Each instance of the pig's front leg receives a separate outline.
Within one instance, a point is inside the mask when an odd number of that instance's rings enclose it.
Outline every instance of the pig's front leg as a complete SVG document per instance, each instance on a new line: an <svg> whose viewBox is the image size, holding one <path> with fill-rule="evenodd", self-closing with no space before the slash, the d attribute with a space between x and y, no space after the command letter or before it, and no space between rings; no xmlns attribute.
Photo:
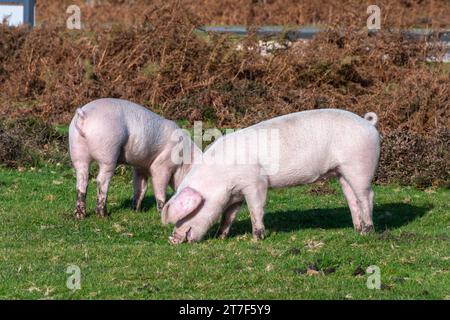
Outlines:
<svg viewBox="0 0 450 320"><path fill-rule="evenodd" d="M226 238L228 236L231 226L237 215L241 207L243 202L240 202L233 204L228 208L227 208L222 217L221 221L220 226L217 232L216 237L222 239Z"/></svg>
<svg viewBox="0 0 450 320"><path fill-rule="evenodd" d="M150 167L150 173L152 178L152 182L154 195L157 205L157 209L159 213L161 213L166 201L166 191L169 184L171 178L175 171L177 167L172 161L171 157L171 153L172 149L168 148L161 153L153 162Z"/></svg>
<svg viewBox="0 0 450 320"><path fill-rule="evenodd" d="M253 240L260 240L264 239L265 233L265 229L263 221L265 204L266 202L268 185L266 180L260 179L255 185L251 185L244 190L244 194L250 213L252 225Z"/></svg>
<svg viewBox="0 0 450 320"><path fill-rule="evenodd" d="M148 181L148 174L147 170L136 168L134 168L133 177L134 196L133 199L133 208L136 212L141 210L143 200L147 191Z"/></svg>
<svg viewBox="0 0 450 320"><path fill-rule="evenodd" d="M156 169L153 167L151 168L152 182L155 199L157 204L157 209L160 214L165 204L166 198L166 192L170 179L172 175L172 171L171 171L166 168L162 168Z"/></svg>

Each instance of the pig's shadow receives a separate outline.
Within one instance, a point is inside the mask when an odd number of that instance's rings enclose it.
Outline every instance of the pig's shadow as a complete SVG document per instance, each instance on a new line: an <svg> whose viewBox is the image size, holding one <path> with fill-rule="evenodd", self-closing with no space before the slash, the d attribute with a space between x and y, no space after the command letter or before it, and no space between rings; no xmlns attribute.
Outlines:
<svg viewBox="0 0 450 320"><path fill-rule="evenodd" d="M156 210L156 200L154 196L145 196L141 207L141 212L147 212L153 209ZM123 209L132 209L133 207L133 199L131 198L127 198L127 199L121 202L118 206L118 208Z"/></svg>
<svg viewBox="0 0 450 320"><path fill-rule="evenodd" d="M286 232L298 231L304 229L316 228L327 229L353 228L351 216L348 206L339 208L315 209L303 210L299 209L297 210L266 212L264 219L264 223L267 231ZM431 205L420 207L408 204L400 203L393 203L379 205L374 208L374 213L373 218L376 232L382 232L387 229L395 229L407 224L416 219L426 214L433 206ZM231 237L251 232L252 229L249 217L235 222L232 226L230 232ZM219 227L216 224L214 231Z"/></svg>

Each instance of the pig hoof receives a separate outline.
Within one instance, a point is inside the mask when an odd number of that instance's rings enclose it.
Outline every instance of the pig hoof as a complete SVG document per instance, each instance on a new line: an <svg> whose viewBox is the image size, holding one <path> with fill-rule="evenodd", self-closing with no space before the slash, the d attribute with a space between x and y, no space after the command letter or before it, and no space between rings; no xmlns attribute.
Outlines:
<svg viewBox="0 0 450 320"><path fill-rule="evenodd" d="M163 208L165 204L164 201L158 200L157 201L157 210L160 214L161 213Z"/></svg>
<svg viewBox="0 0 450 320"><path fill-rule="evenodd" d="M253 239L257 241L259 240L263 240L265 236L265 230L263 229L258 229L253 232Z"/></svg>
<svg viewBox="0 0 450 320"><path fill-rule="evenodd" d="M82 211L76 210L75 214L75 218L81 220L85 219L86 217L86 213Z"/></svg>
<svg viewBox="0 0 450 320"><path fill-rule="evenodd" d="M108 215L106 208L107 207L97 207L96 211L97 215L103 218L106 218Z"/></svg>
<svg viewBox="0 0 450 320"><path fill-rule="evenodd" d="M220 230L216 233L215 237L219 239L223 239L222 240L227 238L228 236L228 232L224 231L220 231Z"/></svg>
<svg viewBox="0 0 450 320"><path fill-rule="evenodd" d="M80 219L80 220L85 218L86 216L86 210L85 205L81 204L79 205L77 205L74 214L76 219Z"/></svg>
<svg viewBox="0 0 450 320"><path fill-rule="evenodd" d="M366 225L362 227L360 232L362 235L366 235L374 232L374 226L372 225Z"/></svg>

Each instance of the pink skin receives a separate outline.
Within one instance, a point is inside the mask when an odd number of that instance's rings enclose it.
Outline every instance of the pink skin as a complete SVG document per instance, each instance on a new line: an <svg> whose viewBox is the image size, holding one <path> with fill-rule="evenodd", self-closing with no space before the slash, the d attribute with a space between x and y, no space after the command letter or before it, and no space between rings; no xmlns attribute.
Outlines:
<svg viewBox="0 0 450 320"><path fill-rule="evenodd" d="M170 240L172 244L200 241L216 221L222 216L221 225L218 232L218 237L226 237L243 201L247 203L250 212L254 239L260 240L264 237L265 229L263 219L268 188L279 188L311 183L332 176L337 176L342 188L350 209L355 230L363 234L373 230L372 212L373 208L373 192L371 188L371 182L378 163L380 149L379 142L379 135L376 129L377 116L371 112L363 118L347 111L332 109L325 109L295 113L265 121L248 128L225 136L215 142L204 154L204 158L214 156L232 160L246 152L250 158L258 160L250 164L237 164L237 162L207 163L196 164L186 176L175 195L167 202L162 212L162 220L164 224L175 223L175 228ZM279 165L275 173L268 166L274 162L276 158L270 158L263 163L259 148L250 145L234 148L224 147L229 140L241 141L247 139L249 130L278 129L280 143L277 160Z"/></svg>
<svg viewBox="0 0 450 320"><path fill-rule="evenodd" d="M133 203L135 210L140 210L147 188L147 180L151 175L158 210L161 210L166 200L166 189L169 184L176 190L181 181L190 169L192 161L201 156L201 151L188 137L184 137L191 145L191 162L177 164L172 161L171 155L174 148L180 148L181 140L174 140L174 132L178 132L179 127L173 122L163 118L143 107L128 101L117 99L98 99L78 109L70 125L69 132L70 155L76 172L77 184L77 201L75 216L80 219L86 217L86 195L89 176L89 166L92 161L96 161L99 166L99 173L97 177L97 214L101 216L107 216L106 206L108 187L117 164L127 164L133 166L134 170L133 179L134 192Z"/></svg>

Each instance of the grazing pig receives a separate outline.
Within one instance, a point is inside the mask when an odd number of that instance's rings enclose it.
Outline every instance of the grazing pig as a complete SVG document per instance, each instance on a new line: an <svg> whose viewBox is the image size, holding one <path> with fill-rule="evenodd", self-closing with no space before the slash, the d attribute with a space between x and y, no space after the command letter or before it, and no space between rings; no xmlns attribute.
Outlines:
<svg viewBox="0 0 450 320"><path fill-rule="evenodd" d="M99 216L107 216L106 204L108 187L117 164L128 164L134 167L133 181L134 191L133 205L135 210L140 210L147 188L147 178L151 175L158 211L162 209L166 199L166 189L169 183L176 189L188 171L195 158L201 155L201 151L185 134L185 138L174 121L167 120L141 106L128 101L117 99L100 99L89 103L77 110L69 129L69 142L70 154L76 173L77 202L75 214L76 218L84 218L86 214L86 195L89 173L90 162L94 160L99 164L99 172L97 178L97 202L96 211ZM193 160L179 163L174 162L171 155L174 148L184 149L179 145L187 142L190 146L191 156L185 158ZM174 139L174 133L180 134L180 140Z"/></svg>
<svg viewBox="0 0 450 320"><path fill-rule="evenodd" d="M336 109L324 109L300 112L274 118L225 136L217 140L203 155L203 162L193 166L180 185L177 192L164 206L161 217L164 224L171 223L176 225L170 241L173 245L184 242L199 241L223 213L218 233L218 237L225 237L242 204L245 199L250 212L254 239L263 239L265 228L263 222L264 210L268 188L278 188L310 183L332 176L337 177L343 190L350 209L355 230L365 234L373 229L372 213L374 193L371 188L371 182L378 163L380 149L379 142L379 135L376 129L377 117L374 113L368 113L362 118L350 112ZM254 139L255 135L259 139L256 144Z"/></svg>

